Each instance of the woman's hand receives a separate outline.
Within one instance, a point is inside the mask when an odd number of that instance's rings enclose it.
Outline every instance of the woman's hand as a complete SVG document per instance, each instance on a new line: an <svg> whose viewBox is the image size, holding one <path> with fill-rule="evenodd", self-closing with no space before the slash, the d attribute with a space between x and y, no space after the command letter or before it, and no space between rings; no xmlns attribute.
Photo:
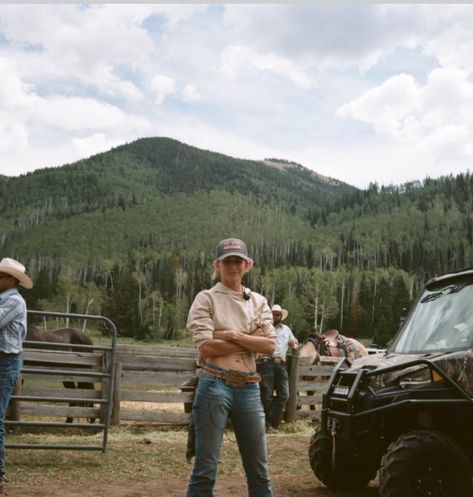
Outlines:
<svg viewBox="0 0 473 497"><path fill-rule="evenodd" d="M212 339L208 340L202 344L199 350L201 356L204 357L204 361L209 357L216 357L225 356L230 354L246 352L246 348L236 343L236 337L241 333L233 330L220 330L218 331L214 331Z"/></svg>
<svg viewBox="0 0 473 497"><path fill-rule="evenodd" d="M250 334L253 336L264 336L264 334L263 329L259 327L260 328L258 328L252 333Z"/></svg>
<svg viewBox="0 0 473 497"><path fill-rule="evenodd" d="M229 342L233 342L238 339L238 338L242 333L238 331L234 330L218 330L213 332L213 338L223 340Z"/></svg>

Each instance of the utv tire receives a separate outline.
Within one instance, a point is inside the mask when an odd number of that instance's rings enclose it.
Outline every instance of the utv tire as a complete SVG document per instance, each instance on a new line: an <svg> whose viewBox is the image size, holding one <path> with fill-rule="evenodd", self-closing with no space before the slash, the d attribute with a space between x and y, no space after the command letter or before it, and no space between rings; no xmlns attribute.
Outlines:
<svg viewBox="0 0 473 497"><path fill-rule="evenodd" d="M309 453L310 465L316 477L329 488L342 491L357 490L366 487L371 480L375 477L377 468L373 468L368 465L345 438L337 436L335 441L336 447L336 454L335 467L332 467L332 437L319 431L312 436L310 444Z"/></svg>
<svg viewBox="0 0 473 497"><path fill-rule="evenodd" d="M441 432L431 431L414 431L403 435L390 445L381 462L380 473L380 497L422 497L426 496L439 497L469 497L473 495L472 478L472 470L468 458L459 444Z"/></svg>

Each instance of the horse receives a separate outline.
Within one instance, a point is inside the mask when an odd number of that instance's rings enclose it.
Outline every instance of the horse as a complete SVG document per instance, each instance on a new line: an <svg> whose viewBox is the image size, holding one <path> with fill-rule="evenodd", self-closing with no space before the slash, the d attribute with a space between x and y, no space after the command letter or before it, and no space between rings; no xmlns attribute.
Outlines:
<svg viewBox="0 0 473 497"><path fill-rule="evenodd" d="M346 337L340 334L338 330L330 329L321 334L317 333L310 333L303 342L299 352L299 357L305 359L305 363L309 365L315 365L320 363L320 356L343 357L352 360L368 355L368 350L358 341L352 338ZM308 396L314 395L315 391L307 391ZM310 410L315 410L315 404L310 404ZM313 377L307 378L302 378L308 380L313 380Z"/></svg>
<svg viewBox="0 0 473 497"><path fill-rule="evenodd" d="M320 356L345 357L350 360L352 360L368 355L368 350L360 342L355 339L341 335L337 329L326 330L323 334L313 333L309 334L304 341L301 347L299 357L308 357L312 360L307 361L311 364L318 364L320 361Z"/></svg>
<svg viewBox="0 0 473 497"><path fill-rule="evenodd" d="M58 343L82 345L93 345L93 342L90 337L80 330L73 328L61 328L50 331L42 331L36 325L28 324L27 330L26 341L32 341ZM70 350L75 350L72 346Z"/></svg>
<svg viewBox="0 0 473 497"><path fill-rule="evenodd" d="M91 338L83 332L74 328L61 328L50 331L42 331L35 325L29 324L27 327L26 341L44 342L44 347L39 344L31 345L26 343L24 348L47 348L47 343L61 343L73 345L93 345ZM64 387L70 389L85 389L94 390L94 383L86 382L63 381ZM87 403L80 404L84 407L93 407L93 403ZM73 423L73 417L66 417L66 423ZM80 350L72 346L64 350ZM71 402L69 405L70 407L77 406L77 403ZM89 418L90 423L95 423L95 418Z"/></svg>

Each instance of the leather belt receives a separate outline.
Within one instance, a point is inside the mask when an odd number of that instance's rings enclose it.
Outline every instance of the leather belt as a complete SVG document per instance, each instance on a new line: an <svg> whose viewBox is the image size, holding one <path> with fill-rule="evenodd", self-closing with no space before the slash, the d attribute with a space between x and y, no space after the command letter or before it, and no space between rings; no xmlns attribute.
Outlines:
<svg viewBox="0 0 473 497"><path fill-rule="evenodd" d="M271 361L278 365L286 363L285 362L282 358L278 357L275 357L263 356L256 362L260 362Z"/></svg>
<svg viewBox="0 0 473 497"><path fill-rule="evenodd" d="M235 370L220 370L214 369L206 366L202 366L202 371L210 375L215 377L224 379L226 385L232 387L243 387L249 383L257 383L261 381L261 376L253 374L243 372Z"/></svg>

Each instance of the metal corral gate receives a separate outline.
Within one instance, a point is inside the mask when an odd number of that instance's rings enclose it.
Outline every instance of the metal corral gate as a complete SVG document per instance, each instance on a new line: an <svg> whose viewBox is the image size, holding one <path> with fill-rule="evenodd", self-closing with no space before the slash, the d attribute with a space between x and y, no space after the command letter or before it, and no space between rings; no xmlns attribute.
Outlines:
<svg viewBox="0 0 473 497"><path fill-rule="evenodd" d="M19 380L12 398L13 419L4 421L6 425L13 427L56 428L61 429L103 431L102 445L23 443L6 444L6 448L30 449L99 450L105 453L107 449L112 403L116 340L117 335L114 323L104 316L99 316L41 311L28 311L29 315L49 317L69 318L102 322L110 335L111 345L73 345L61 343L25 341L23 356L24 363L21 372L21 378L27 380L23 388ZM71 418L79 416L99 419L99 423L55 422L30 420L22 421L20 416L42 416ZM55 388L41 386L38 388L28 387L28 379L49 381L52 377L59 379ZM88 385L90 389L73 388L63 388L62 381L74 386L75 382ZM37 402L33 405L28 405L24 402ZM95 388L96 383L100 384L100 389ZM37 404L43 401L46 405ZM66 406L56 405L66 403Z"/></svg>

